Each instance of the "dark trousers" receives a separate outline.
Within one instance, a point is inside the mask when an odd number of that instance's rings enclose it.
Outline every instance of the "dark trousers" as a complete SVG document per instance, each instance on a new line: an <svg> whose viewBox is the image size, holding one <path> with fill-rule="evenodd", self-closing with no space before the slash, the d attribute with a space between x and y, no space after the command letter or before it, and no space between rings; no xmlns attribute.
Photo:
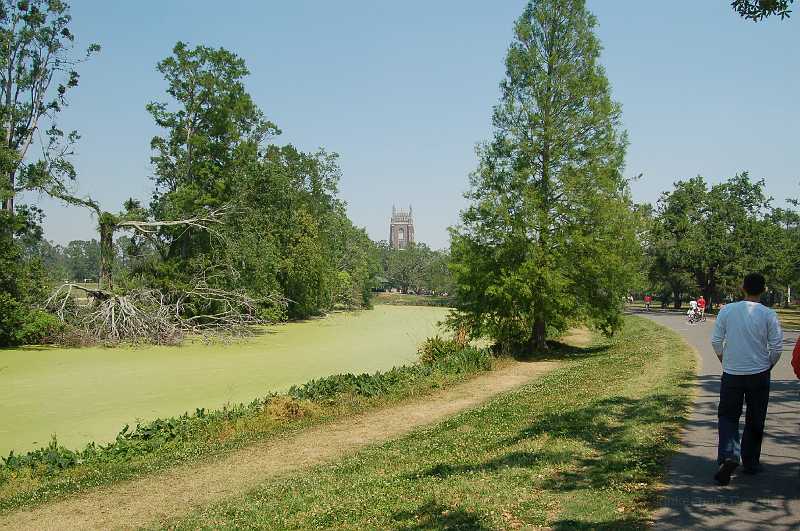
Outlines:
<svg viewBox="0 0 800 531"><path fill-rule="evenodd" d="M719 433L718 462L722 463L725 459L732 459L748 467L756 467L759 463L770 389L770 370L764 372L750 375L736 375L723 373L720 390L720 400L718 409ZM746 404L745 424L740 443L739 424L743 404Z"/></svg>

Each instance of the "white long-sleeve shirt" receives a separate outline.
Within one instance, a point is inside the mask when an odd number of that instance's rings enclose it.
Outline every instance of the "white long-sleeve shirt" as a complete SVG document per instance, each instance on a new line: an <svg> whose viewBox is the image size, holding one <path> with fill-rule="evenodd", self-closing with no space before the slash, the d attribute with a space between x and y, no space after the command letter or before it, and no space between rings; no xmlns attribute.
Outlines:
<svg viewBox="0 0 800 531"><path fill-rule="evenodd" d="M725 305L718 314L712 338L712 345L717 355L722 357L723 371L730 374L743 375L760 373L769 369L778 361L782 352L783 334L775 311L755 302L742 301Z"/></svg>

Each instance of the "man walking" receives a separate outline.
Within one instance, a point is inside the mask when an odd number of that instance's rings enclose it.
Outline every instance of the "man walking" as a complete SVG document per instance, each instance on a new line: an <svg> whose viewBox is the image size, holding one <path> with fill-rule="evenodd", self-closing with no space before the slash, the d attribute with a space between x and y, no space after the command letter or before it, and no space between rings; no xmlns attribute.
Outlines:
<svg viewBox="0 0 800 531"><path fill-rule="evenodd" d="M765 279L761 274L753 273L744 277L743 286L745 300L727 305L721 310L717 318L712 338L712 345L723 366L718 413L719 443L718 450L718 470L714 477L720 485L727 485L734 470L742 463L744 473L754 474L759 472L761 447L770 389L770 371L780 357L782 349L782 332L775 312L759 303L760 295L765 291ZM743 403L746 404L745 425L740 443L739 424Z"/></svg>

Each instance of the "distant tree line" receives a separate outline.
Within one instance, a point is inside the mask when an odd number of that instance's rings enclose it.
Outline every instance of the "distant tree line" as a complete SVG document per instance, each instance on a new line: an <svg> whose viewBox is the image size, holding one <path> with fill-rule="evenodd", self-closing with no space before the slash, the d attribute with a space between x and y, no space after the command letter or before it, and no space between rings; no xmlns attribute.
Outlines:
<svg viewBox="0 0 800 531"><path fill-rule="evenodd" d="M745 172L720 183L710 186L702 176L675 183L673 189L662 194L655 207L645 206L642 211L644 224L643 237L646 260L645 289L652 292L664 305L681 306L682 301L702 295L713 305L738 298L741 279L747 272L760 271L768 278L769 288L765 303L787 302L788 290L800 288L800 214L795 209L775 207L764 191L764 181L753 181Z"/></svg>
<svg viewBox="0 0 800 531"><path fill-rule="evenodd" d="M380 241L378 245L381 273L379 287L386 289L395 289L404 293L434 294L438 295L447 294L452 294L454 286L452 275L449 269L450 256L447 251L434 250L422 242L409 245L406 249L392 249L386 241Z"/></svg>

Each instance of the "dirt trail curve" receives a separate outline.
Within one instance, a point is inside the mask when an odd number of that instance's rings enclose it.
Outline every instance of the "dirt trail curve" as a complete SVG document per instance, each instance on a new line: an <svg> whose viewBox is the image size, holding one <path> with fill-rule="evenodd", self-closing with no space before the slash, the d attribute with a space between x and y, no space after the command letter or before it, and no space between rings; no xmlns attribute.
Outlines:
<svg viewBox="0 0 800 531"><path fill-rule="evenodd" d="M535 377L551 370L559 364L548 362L515 362L509 366L477 377L469 381L409 403L365 413L243 449L214 462L191 466L184 466L159 474L98 489L36 508L15 512L0 518L0 529L59 529L116 529L137 527L186 513L194 508L243 492L276 475L331 460L370 444L377 443L403 435L421 426L433 423L453 414L471 408L496 395L523 385Z"/></svg>

